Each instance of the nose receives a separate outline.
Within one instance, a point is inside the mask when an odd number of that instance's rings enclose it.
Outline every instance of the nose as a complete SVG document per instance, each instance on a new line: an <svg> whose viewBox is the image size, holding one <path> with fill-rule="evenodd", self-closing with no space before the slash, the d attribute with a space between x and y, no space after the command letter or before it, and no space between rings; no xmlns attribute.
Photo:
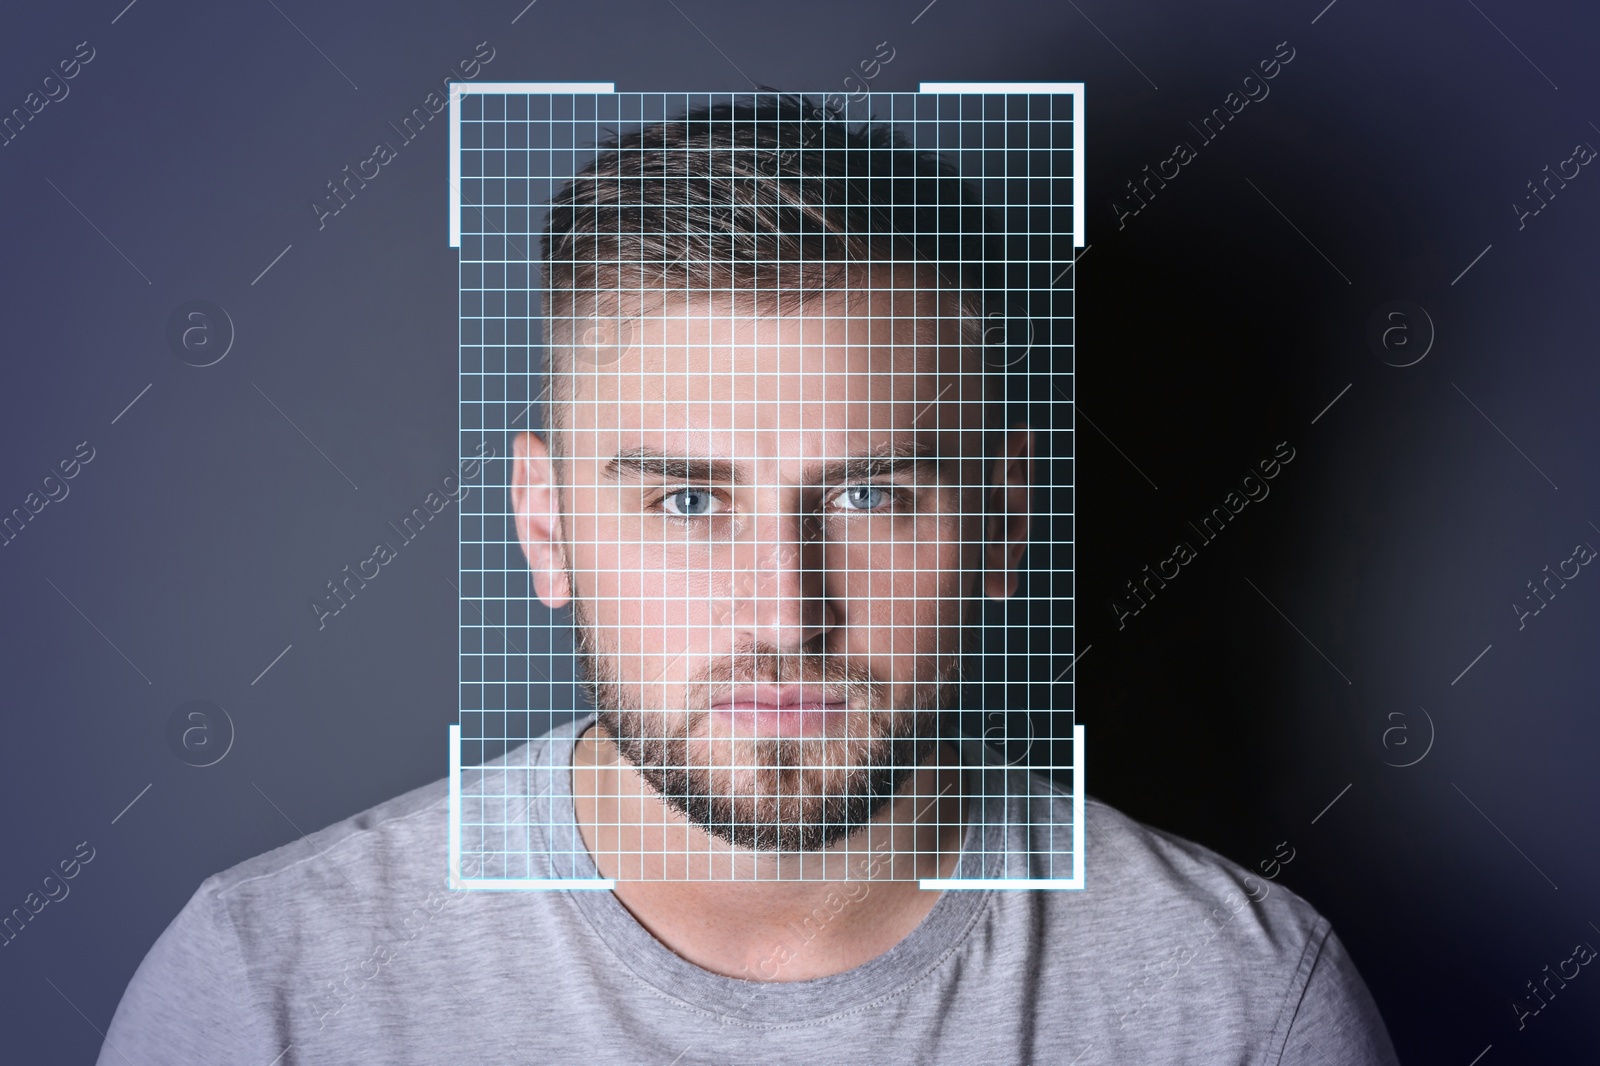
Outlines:
<svg viewBox="0 0 1600 1066"><path fill-rule="evenodd" d="M794 511L786 513L764 513L754 520L737 547L732 589L730 622L738 635L787 652L816 651L839 620L837 608L829 596L824 545L808 515Z"/></svg>

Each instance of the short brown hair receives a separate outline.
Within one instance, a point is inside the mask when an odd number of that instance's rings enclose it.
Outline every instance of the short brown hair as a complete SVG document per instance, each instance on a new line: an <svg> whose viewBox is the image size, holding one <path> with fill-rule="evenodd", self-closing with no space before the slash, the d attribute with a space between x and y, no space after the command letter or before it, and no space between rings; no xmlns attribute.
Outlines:
<svg viewBox="0 0 1600 1066"><path fill-rule="evenodd" d="M793 305L840 284L845 272L864 263L916 263L931 268L958 300L963 344L981 350L986 316L1000 304L985 276L998 277L997 230L977 191L947 160L915 146L887 123L853 125L798 95L759 93L693 109L682 117L648 125L604 140L597 158L563 186L552 201L542 241L546 360L544 389L552 405L545 424L550 429L568 350L583 349L595 363L619 357L628 344L628 319L649 313L675 295L723 296L764 310Z"/></svg>

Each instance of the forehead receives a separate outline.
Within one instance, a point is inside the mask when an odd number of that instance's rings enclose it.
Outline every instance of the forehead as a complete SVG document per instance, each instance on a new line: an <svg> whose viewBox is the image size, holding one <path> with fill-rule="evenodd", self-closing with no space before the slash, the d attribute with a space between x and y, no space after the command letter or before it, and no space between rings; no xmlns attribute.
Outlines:
<svg viewBox="0 0 1600 1066"><path fill-rule="evenodd" d="M983 414L983 366L979 353L963 344L959 302L953 293L916 285L910 271L883 269L869 275L877 284L848 285L759 304L725 295L674 297L630 323L628 350L603 366L571 359L566 425L575 438L572 455L614 454L618 445L641 444L734 454L773 455L786 448L815 457L914 435L981 429Z"/></svg>

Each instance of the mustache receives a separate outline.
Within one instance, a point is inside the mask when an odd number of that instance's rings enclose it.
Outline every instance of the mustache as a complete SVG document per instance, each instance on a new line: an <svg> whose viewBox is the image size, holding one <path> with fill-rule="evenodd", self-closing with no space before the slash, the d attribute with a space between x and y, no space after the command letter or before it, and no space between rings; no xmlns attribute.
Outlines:
<svg viewBox="0 0 1600 1066"><path fill-rule="evenodd" d="M769 648L761 648L712 661L687 681L687 703L694 707L709 707L736 687L753 684L806 684L823 688L832 700L845 701L853 705L874 705L882 702L885 685L864 666L844 656L791 653Z"/></svg>

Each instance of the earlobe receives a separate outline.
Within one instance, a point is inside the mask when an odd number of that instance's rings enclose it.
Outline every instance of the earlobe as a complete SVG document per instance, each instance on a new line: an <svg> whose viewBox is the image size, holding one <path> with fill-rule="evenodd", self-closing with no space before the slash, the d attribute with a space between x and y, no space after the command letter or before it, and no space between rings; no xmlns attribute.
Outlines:
<svg viewBox="0 0 1600 1066"><path fill-rule="evenodd" d="M995 459L995 465L990 481L991 504L983 583L984 593L992 599L1003 600L1015 594L1019 585L1020 564L1030 535L1033 475L1033 437L1031 429L1025 423L1017 423L1007 434L1002 454Z"/></svg>
<svg viewBox="0 0 1600 1066"><path fill-rule="evenodd" d="M510 491L511 503L519 540L530 569L535 592L542 603L553 609L563 606L570 600L571 593L560 533L560 517L552 458L544 441L532 433L524 432L515 438Z"/></svg>

